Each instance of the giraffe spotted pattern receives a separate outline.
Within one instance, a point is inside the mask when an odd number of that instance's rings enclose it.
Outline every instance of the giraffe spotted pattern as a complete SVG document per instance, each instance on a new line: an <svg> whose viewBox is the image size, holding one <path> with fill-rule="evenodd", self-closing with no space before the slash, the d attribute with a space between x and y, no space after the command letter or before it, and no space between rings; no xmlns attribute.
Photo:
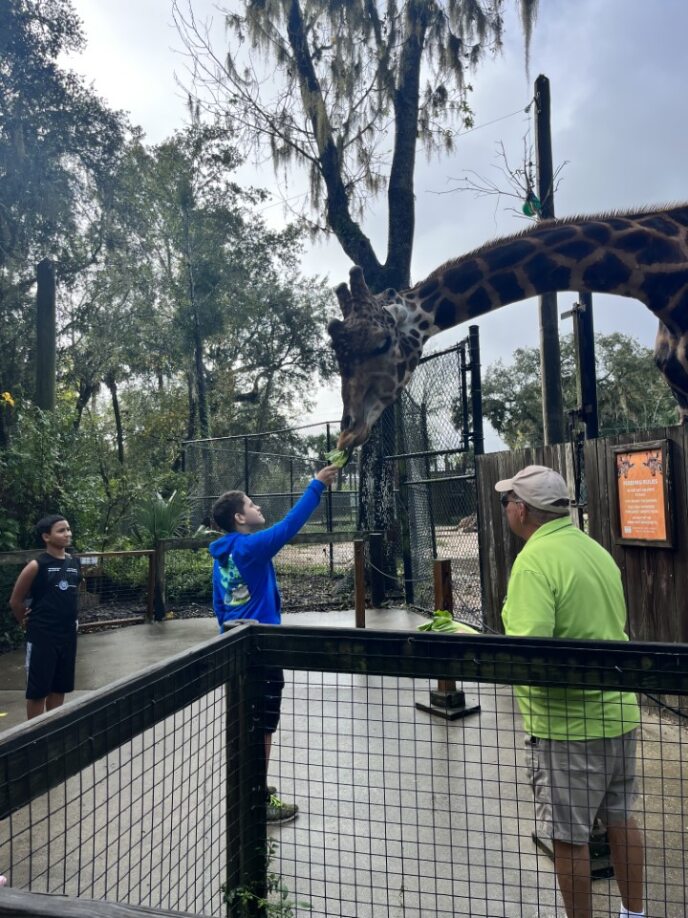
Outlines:
<svg viewBox="0 0 688 918"><path fill-rule="evenodd" d="M416 286L402 292L389 289L378 295L370 293L360 268L351 269L350 286L342 285L336 290L344 320L333 319L328 327L340 368L344 409L339 447L355 446L365 441L374 422L406 385L420 358L425 342L434 334L514 302L548 292L571 291L612 294L638 299L658 317L660 324L655 346L655 359L676 397L682 419L688 419L688 204L675 207L545 221L520 234L492 242L464 256L440 266Z"/></svg>

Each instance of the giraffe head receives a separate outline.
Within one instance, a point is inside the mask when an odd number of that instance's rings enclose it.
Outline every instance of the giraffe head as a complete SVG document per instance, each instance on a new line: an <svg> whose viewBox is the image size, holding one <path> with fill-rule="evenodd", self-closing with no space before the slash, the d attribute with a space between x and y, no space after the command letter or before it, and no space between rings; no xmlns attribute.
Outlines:
<svg viewBox="0 0 688 918"><path fill-rule="evenodd" d="M409 306L401 294L391 288L378 295L372 294L367 286L361 268L355 267L350 270L350 285L342 284L335 290L344 319L331 319L328 328L339 366L342 389L343 413L338 448L352 448L365 442L373 425L387 406L394 401L406 384L417 364L422 351L423 337L410 320Z"/></svg>

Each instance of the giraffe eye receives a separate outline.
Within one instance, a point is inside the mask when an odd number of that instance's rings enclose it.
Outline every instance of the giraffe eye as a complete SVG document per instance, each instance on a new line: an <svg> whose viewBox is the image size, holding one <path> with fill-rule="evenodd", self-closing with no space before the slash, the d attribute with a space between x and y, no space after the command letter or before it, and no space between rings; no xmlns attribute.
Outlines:
<svg viewBox="0 0 688 918"><path fill-rule="evenodd" d="M366 353L366 357L370 358L382 355L390 349L392 343L392 339L390 335L386 335L384 339L381 344L377 347Z"/></svg>

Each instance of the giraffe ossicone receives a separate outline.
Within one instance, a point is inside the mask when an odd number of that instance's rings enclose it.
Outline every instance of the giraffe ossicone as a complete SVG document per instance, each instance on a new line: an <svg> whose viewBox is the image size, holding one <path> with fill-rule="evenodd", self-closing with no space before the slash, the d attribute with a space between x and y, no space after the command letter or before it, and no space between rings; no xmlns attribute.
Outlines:
<svg viewBox="0 0 688 918"><path fill-rule="evenodd" d="M365 442L373 424L404 388L416 367L429 337L505 305L544 293L564 291L607 293L638 299L659 318L659 328L655 344L655 360L675 396L682 421L688 420L688 204L669 207L544 221L519 234L499 239L434 270L427 278L409 289L373 294L367 287L361 268L351 268L349 285L341 284L336 291L343 319L333 319L328 326L340 371L344 409L338 447L347 449Z"/></svg>

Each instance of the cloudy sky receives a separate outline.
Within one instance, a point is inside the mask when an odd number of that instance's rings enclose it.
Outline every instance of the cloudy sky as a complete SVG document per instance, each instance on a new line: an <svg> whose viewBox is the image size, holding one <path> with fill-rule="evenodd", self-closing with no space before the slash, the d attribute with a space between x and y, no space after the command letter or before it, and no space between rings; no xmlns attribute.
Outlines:
<svg viewBox="0 0 688 918"><path fill-rule="evenodd" d="M495 237L515 232L526 225L511 212L512 202L452 191L469 169L499 181L497 144L502 141L514 164L520 159L524 136L532 136L532 116L523 112L533 96L533 80L544 73L551 82L554 166L566 163L555 201L557 217L688 200L688 120L686 114L688 3L678 0L541 0L531 48L530 79L524 73L522 38L513 3L507 18L504 54L484 63L472 79L476 129L460 138L453 156L418 165L416 189L417 201L416 241L412 271L414 281L424 278L434 267ZM127 110L153 144L185 124L184 95L174 77L185 77L185 61L172 19L170 0L72 0L83 21L88 44L85 52L70 62L113 107ZM499 358L508 361L515 347L538 345L537 304L532 301L512 305L479 320L484 366ZM657 321L640 303L623 298L595 297L595 328L606 333L617 330L632 334L649 347L653 341ZM326 274L334 285L346 279L350 265L336 243L315 246L304 255L303 272ZM222 18L213 0L192 0L197 19L214 19L214 34L223 42ZM368 218L364 229L384 252L384 197ZM313 417L328 419L340 416L338 395L323 392ZM429 346L446 347L465 336L465 328L449 330L431 341ZM574 295L560 294L559 312L569 309ZM279 204L265 213L273 221L283 219ZM259 182L267 188L273 177L263 169ZM561 334L571 331L568 320L561 320Z"/></svg>

